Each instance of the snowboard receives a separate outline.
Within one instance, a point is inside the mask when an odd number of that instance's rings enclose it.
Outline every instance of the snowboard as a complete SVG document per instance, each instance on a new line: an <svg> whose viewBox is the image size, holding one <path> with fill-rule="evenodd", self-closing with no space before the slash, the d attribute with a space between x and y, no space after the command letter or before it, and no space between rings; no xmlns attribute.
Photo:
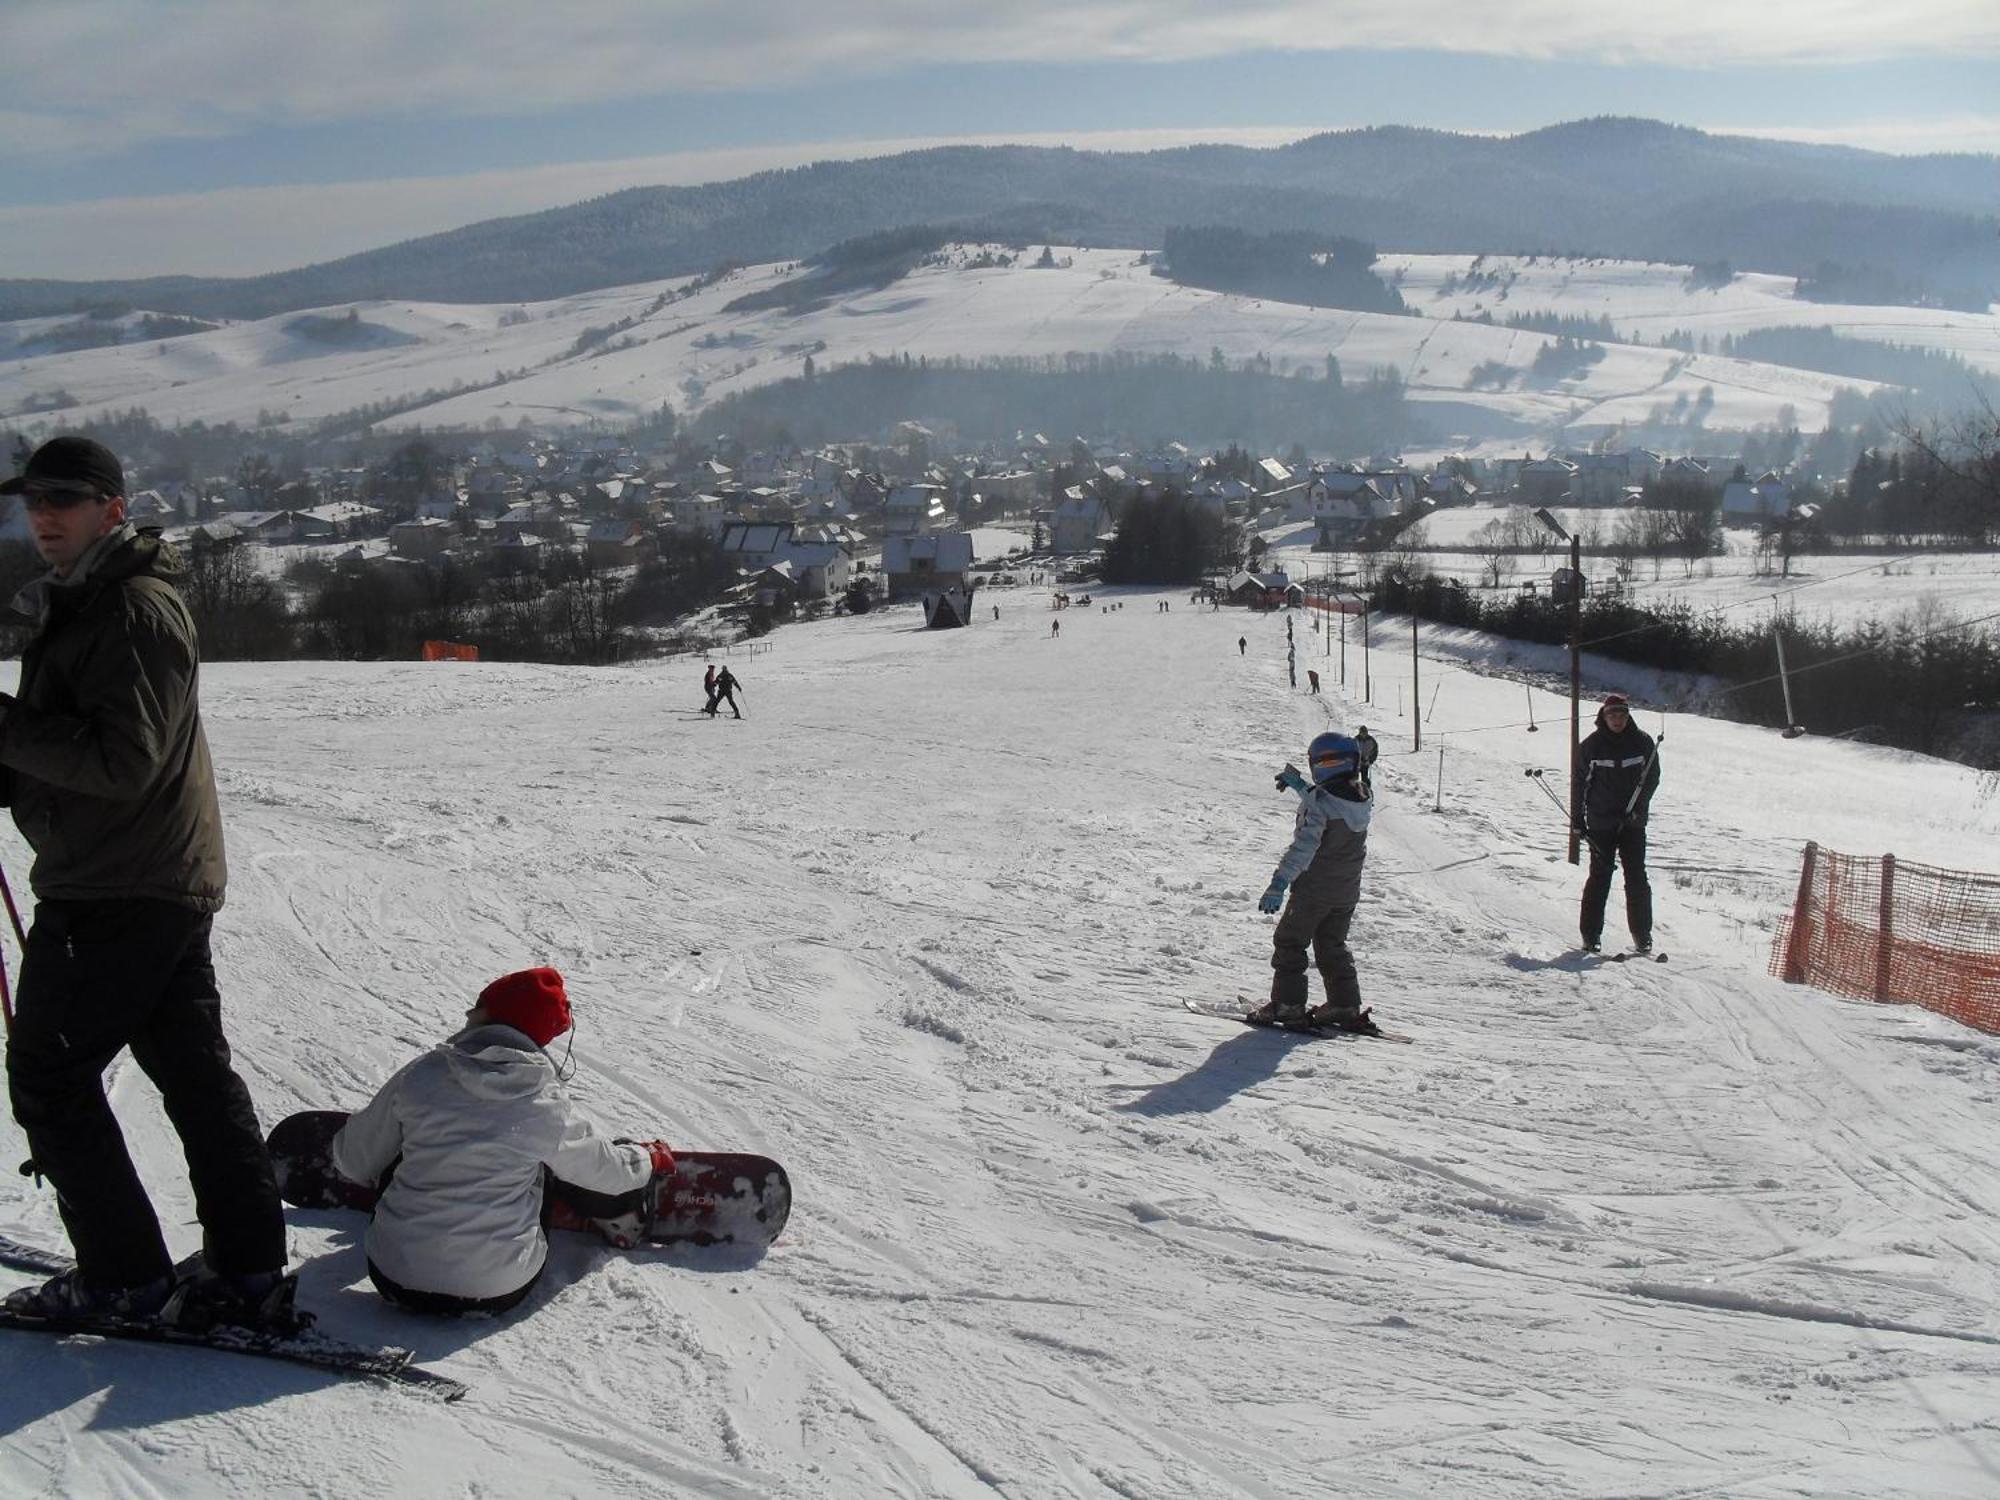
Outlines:
<svg viewBox="0 0 2000 1500"><path fill-rule="evenodd" d="M1249 1014L1256 1004L1239 995L1234 1006L1202 1004L1192 1000L1182 999L1183 1008L1195 1014L1236 1021L1254 1028L1284 1032L1295 1035L1332 1039L1347 1039L1381 1041L1410 1045L1414 1043L1414 1037L1384 1029L1372 1034L1328 1026L1287 1026L1252 1020Z"/></svg>
<svg viewBox="0 0 2000 1500"><path fill-rule="evenodd" d="M41 1319L0 1308L0 1329L74 1337L107 1338L199 1348L277 1360L346 1376L379 1378L427 1399L452 1403L468 1393L465 1384L414 1364L410 1349L358 1345L334 1339L308 1329L289 1335L225 1326L196 1331L148 1318ZM44 1275L61 1274L74 1265L68 1256L0 1237L0 1265Z"/></svg>
<svg viewBox="0 0 2000 1500"><path fill-rule="evenodd" d="M775 1241L787 1221L792 1197L788 1176L778 1163L761 1155L677 1150L672 1184L661 1193L658 1211L642 1233L645 1244L733 1245L760 1249ZM325 1110L296 1113L273 1127L267 1142L283 1201L300 1208L372 1210L379 1190L346 1180L331 1164L331 1142L349 1117L346 1111ZM551 1202L550 1228L596 1233L588 1221Z"/></svg>

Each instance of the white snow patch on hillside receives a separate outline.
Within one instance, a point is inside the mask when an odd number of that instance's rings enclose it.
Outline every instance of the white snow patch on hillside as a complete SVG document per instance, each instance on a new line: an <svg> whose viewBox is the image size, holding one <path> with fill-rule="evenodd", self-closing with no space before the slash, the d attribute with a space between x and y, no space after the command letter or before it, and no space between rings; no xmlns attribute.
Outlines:
<svg viewBox="0 0 2000 1500"><path fill-rule="evenodd" d="M523 306L369 302L268 319L171 340L0 361L0 414L62 423L137 405L162 421L310 422L386 402L399 408L385 428L631 422L669 404L684 415L725 394L801 373L808 355L823 369L876 356L1029 358L1085 352L1271 359L1274 370L1319 375L1332 354L1350 381L1390 368L1404 378L1419 415L1447 439L1590 436L1713 392L1712 430L1772 424L1788 406L1803 431L1822 427L1835 392L1873 384L1747 361L1618 344L1574 378L1540 383L1526 374L1549 335L1449 320L1451 308L1427 302L1414 280L1405 289L1421 318L1363 314L1189 289L1155 277L1134 251L1072 249L1054 269L926 265L886 288L838 296L821 308L725 312L728 302L788 279L790 266L754 266L692 291L686 281L651 283ZM345 319L349 315L404 342L390 347L354 347L300 334L301 318ZM1968 356L1983 346L2000 366L2000 321L1955 315L1936 337ZM1657 265L1630 272L1636 306L1653 306L1685 272ZM1549 288L1537 307L1597 313L1604 305L1597 288ZM1481 367L1509 371L1506 389L1470 386ZM1818 306L1814 321L1841 324L1850 310ZM1912 342L1924 342L1926 323L1912 315Z"/></svg>

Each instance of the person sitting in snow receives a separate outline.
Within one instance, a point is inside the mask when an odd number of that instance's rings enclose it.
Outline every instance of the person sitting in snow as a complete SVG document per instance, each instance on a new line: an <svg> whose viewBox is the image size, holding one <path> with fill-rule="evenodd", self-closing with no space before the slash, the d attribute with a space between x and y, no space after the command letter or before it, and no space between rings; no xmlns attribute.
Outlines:
<svg viewBox="0 0 2000 1500"><path fill-rule="evenodd" d="M1267 914L1286 907L1274 933L1270 1001L1249 1014L1253 1022L1286 1026L1331 1026L1372 1033L1378 1030L1361 1004L1356 968L1346 941L1358 899L1372 805L1362 774L1361 751L1354 739L1331 731L1317 736L1309 746L1310 783L1289 763L1278 776L1279 789L1293 789L1300 797L1294 836L1257 906ZM1306 973L1309 946L1325 987L1326 1002L1309 1009Z"/></svg>
<svg viewBox="0 0 2000 1500"><path fill-rule="evenodd" d="M523 1301L546 1267L548 1210L558 1205L623 1247L636 1242L675 1166L666 1143L609 1139L575 1114L560 1088L561 1074L544 1049L572 1026L563 976L544 966L506 975L486 987L467 1014L464 1029L399 1070L365 1108L353 1114L331 1144L336 1171L355 1183L382 1187L365 1240L370 1277L385 1299L416 1311L444 1314L504 1311Z"/></svg>

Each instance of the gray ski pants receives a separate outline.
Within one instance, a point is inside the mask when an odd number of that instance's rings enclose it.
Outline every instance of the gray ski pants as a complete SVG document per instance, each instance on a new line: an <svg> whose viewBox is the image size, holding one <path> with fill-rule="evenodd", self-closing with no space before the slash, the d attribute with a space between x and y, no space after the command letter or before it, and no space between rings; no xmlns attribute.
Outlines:
<svg viewBox="0 0 2000 1500"><path fill-rule="evenodd" d="M1361 1009L1356 967L1346 941L1355 909L1351 899L1342 903L1340 891L1317 891L1304 881L1293 887L1286 909L1274 932L1272 1000L1285 1008L1311 1003L1306 975L1309 945L1329 1001L1339 1009Z"/></svg>

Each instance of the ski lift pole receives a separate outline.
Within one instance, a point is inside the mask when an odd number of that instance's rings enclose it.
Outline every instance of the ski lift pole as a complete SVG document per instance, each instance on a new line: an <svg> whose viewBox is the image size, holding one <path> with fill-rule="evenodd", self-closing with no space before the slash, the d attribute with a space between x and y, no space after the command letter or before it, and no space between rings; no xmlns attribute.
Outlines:
<svg viewBox="0 0 2000 1500"><path fill-rule="evenodd" d="M1782 737L1790 739L1800 737L1804 732L1796 720L1790 687L1789 675L1784 646L1782 625L1774 620L1774 634L1785 713L1785 726Z"/></svg>

